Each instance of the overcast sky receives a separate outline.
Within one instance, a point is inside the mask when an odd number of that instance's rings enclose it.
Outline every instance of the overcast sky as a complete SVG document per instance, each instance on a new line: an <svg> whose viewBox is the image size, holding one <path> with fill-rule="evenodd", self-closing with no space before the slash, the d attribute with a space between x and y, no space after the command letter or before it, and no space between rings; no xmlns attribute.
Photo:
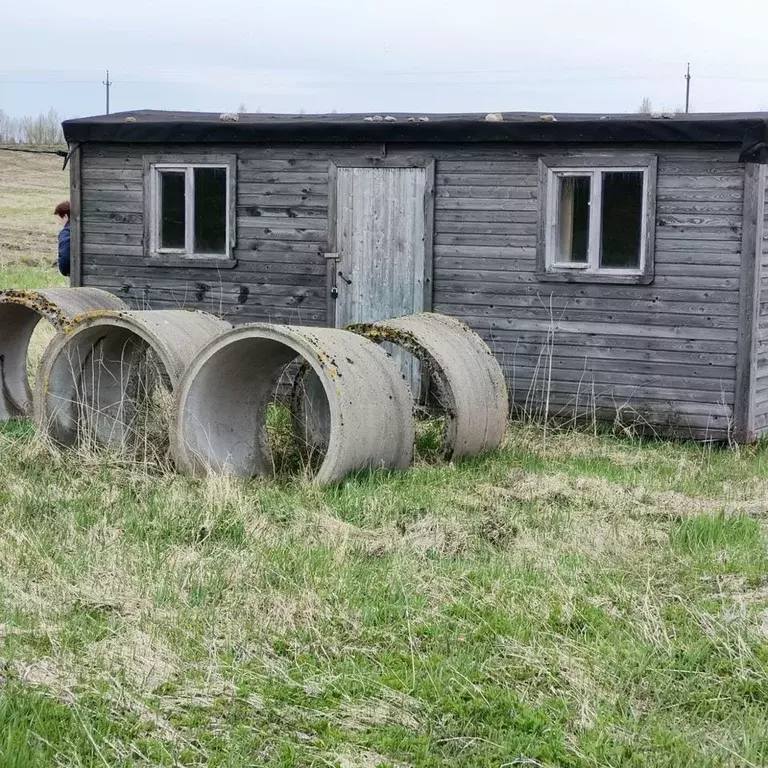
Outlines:
<svg viewBox="0 0 768 768"><path fill-rule="evenodd" d="M132 0L128 3L105 0L7 0L0 24L0 109L15 117L55 108L63 118L104 112L104 70L111 69L113 111L147 108L225 111L244 105L251 111L299 112L344 111L394 112L475 111L635 111L645 95L659 108L673 109L684 105L686 61L692 62L692 107L695 112L768 110L768 2L761 0L532 0L274 0Z"/></svg>

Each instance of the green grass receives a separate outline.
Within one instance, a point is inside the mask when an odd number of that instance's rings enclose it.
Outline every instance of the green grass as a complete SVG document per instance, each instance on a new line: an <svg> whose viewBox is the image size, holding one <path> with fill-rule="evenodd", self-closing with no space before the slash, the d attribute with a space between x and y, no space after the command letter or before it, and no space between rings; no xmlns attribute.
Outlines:
<svg viewBox="0 0 768 768"><path fill-rule="evenodd" d="M6 288L12 288L16 290L57 287L66 287L68 283L67 278L63 277L52 269L36 266L0 266L0 285Z"/></svg>
<svg viewBox="0 0 768 768"><path fill-rule="evenodd" d="M0 432L0 614L5 682L0 691L0 764L17 765L430 766L690 766L761 765L768 761L768 674L765 506L768 454L763 446L733 451L562 432L547 437L533 427L514 427L504 448L493 455L447 467L425 462L409 473L364 473L334 487L316 488L299 481L193 481L125 468L103 457L63 457L38 444L30 428L16 421Z"/></svg>

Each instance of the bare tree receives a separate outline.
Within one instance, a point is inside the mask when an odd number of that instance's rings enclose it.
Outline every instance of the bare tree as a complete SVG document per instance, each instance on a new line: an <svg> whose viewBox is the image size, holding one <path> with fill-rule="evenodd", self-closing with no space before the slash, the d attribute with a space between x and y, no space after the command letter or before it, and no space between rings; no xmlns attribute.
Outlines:
<svg viewBox="0 0 768 768"><path fill-rule="evenodd" d="M34 118L26 117L22 119L22 127L24 138L24 142L29 144L52 145L63 143L64 139L60 119L55 110L51 109L45 114L41 114Z"/></svg>
<svg viewBox="0 0 768 768"><path fill-rule="evenodd" d="M641 114L650 115L653 111L652 102L649 96L645 96L642 101L641 104L637 110L637 113Z"/></svg>
<svg viewBox="0 0 768 768"><path fill-rule="evenodd" d="M64 143L64 138L59 117L55 110L52 109L35 117L28 116L20 118L14 118L0 111L0 143L13 143L47 145L56 145Z"/></svg>
<svg viewBox="0 0 768 768"><path fill-rule="evenodd" d="M9 143L16 143L18 139L18 121L15 120L1 110L0 111L0 143L8 144Z"/></svg>

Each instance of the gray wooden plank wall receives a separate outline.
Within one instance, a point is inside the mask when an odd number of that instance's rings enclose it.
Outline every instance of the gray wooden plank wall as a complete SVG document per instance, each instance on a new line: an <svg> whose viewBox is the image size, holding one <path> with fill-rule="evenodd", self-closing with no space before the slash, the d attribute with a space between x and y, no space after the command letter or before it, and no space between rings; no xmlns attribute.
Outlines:
<svg viewBox="0 0 768 768"><path fill-rule="evenodd" d="M757 365L755 398L756 426L759 433L764 434L768 431L768 174L766 174L766 187L762 239L762 249L760 279L760 296L758 312L756 345L757 349Z"/></svg>
<svg viewBox="0 0 768 768"><path fill-rule="evenodd" d="M538 156L563 153L563 146L390 146L389 156L423 154L437 159L434 261L434 310L464 318L491 344L505 368L516 404L535 411L546 401L550 410L588 418L622 412L627 420L646 421L660 432L714 438L726 438L732 420L739 304L739 276L744 169L736 148L659 146L655 280L648 286L542 283L535 278ZM329 146L211 147L211 152L238 154L237 269L227 270L142 266L142 154L201 152L205 147L87 145L82 151L83 284L111 289L137 306L156 308L192 306L220 313L232 320L322 324L326 318L325 259L327 244L328 159L382 156L382 145L350 147Z"/></svg>

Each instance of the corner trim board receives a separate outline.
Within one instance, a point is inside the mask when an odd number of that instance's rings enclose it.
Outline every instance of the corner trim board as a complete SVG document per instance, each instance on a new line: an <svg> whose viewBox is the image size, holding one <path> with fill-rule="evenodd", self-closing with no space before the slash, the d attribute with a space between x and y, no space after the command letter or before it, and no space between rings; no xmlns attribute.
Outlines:
<svg viewBox="0 0 768 768"><path fill-rule="evenodd" d="M740 283L739 330L737 346L736 379L734 401L734 437L737 442L752 442L757 438L756 425L757 334L758 330L765 201L766 197L766 166L761 164L747 163L745 167Z"/></svg>
<svg viewBox="0 0 768 768"><path fill-rule="evenodd" d="M423 310L430 313L433 309L434 293L434 252L435 230L434 222L435 200L435 184L436 162L432 157L422 164L426 172L424 199L424 272L423 295Z"/></svg>
<svg viewBox="0 0 768 768"><path fill-rule="evenodd" d="M82 233L82 148L79 144L72 152L70 159L70 272L69 283L71 287L81 287L83 283Z"/></svg>
<svg viewBox="0 0 768 768"><path fill-rule="evenodd" d="M338 191L337 189L339 164L332 159L329 163L328 190L328 252L337 254ZM336 272L337 257L326 260L326 327L333 328L336 324L336 291L337 287Z"/></svg>

